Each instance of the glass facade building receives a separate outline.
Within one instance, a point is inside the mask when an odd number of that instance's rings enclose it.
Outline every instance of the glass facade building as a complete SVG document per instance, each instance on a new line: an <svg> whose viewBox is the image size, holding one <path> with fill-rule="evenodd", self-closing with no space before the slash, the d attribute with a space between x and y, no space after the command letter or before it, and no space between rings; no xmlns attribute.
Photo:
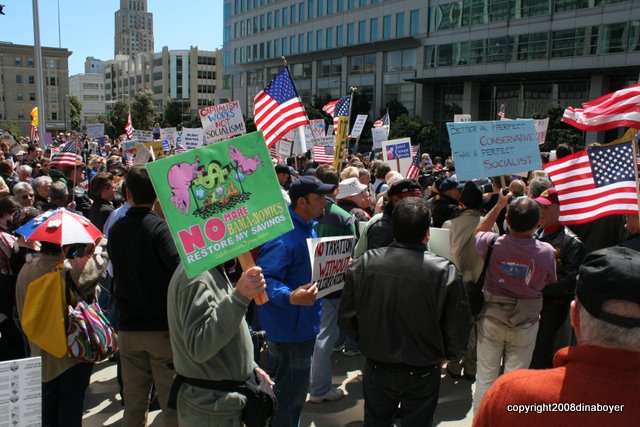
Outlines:
<svg viewBox="0 0 640 427"><path fill-rule="evenodd" d="M281 56L285 56L293 71L295 83L304 102L321 103L346 95L349 87L355 86L370 102L372 119L389 100L399 100L410 112L436 124L440 129L458 113L471 114L474 120L495 119L500 104L505 104L507 117L529 117L534 113L544 113L551 106L573 106L637 82L640 63L640 0L251 0L224 0L224 80L216 95L218 99L238 99L249 116L253 110L253 97L282 65Z"/></svg>

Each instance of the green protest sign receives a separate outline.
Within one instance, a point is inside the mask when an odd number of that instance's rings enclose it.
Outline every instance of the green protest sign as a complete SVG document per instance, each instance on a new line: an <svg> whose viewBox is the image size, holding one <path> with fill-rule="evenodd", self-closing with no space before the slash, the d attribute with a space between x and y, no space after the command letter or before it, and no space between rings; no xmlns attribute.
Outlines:
<svg viewBox="0 0 640 427"><path fill-rule="evenodd" d="M262 133L254 132L147 164L148 170L169 227L188 276L193 277L198 274L250 250L292 229L293 227Z"/></svg>

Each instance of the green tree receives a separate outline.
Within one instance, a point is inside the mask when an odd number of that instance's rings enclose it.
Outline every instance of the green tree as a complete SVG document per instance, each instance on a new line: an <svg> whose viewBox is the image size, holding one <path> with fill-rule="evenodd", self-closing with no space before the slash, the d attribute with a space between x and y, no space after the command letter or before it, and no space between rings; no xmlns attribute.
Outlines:
<svg viewBox="0 0 640 427"><path fill-rule="evenodd" d="M81 124L81 113L83 106L79 99L75 96L71 95L69 97L70 111L69 116L70 114L70 125L72 130L80 130Z"/></svg>
<svg viewBox="0 0 640 427"><path fill-rule="evenodd" d="M420 117L403 114L393 121L390 128L389 139L395 139L399 138L410 137L412 145L419 144L422 152L433 152L435 148L435 143L436 129L432 124L424 122Z"/></svg>
<svg viewBox="0 0 640 427"><path fill-rule="evenodd" d="M389 117L392 122L396 120L399 117L403 115L408 115L408 111L406 107L396 99L394 99L387 102L384 108L380 110L380 116L382 116L388 112L389 112Z"/></svg>
<svg viewBox="0 0 640 427"><path fill-rule="evenodd" d="M128 105L121 101L117 101L114 105L109 117L112 123L116 129L116 136L121 135L125 133L124 127L127 121L129 110Z"/></svg>
<svg viewBox="0 0 640 427"><path fill-rule="evenodd" d="M165 106L164 117L164 122L168 124L170 127L174 127L178 125L178 124L182 122L182 114L181 105L170 99Z"/></svg>
<svg viewBox="0 0 640 427"><path fill-rule="evenodd" d="M19 137L21 133L19 127L15 121L11 121L7 120L9 121L5 121L0 124L0 129L1 129L8 132L14 136L15 137Z"/></svg>
<svg viewBox="0 0 640 427"><path fill-rule="evenodd" d="M153 129L155 121L155 110L153 104L153 94L149 91L141 91L136 94L131 105L131 112L132 122L134 129L147 130Z"/></svg>

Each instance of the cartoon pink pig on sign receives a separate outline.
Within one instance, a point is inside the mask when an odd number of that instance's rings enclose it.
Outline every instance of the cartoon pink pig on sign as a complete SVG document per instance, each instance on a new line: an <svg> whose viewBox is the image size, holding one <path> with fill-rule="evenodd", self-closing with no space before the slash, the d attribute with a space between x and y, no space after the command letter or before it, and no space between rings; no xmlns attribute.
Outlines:
<svg viewBox="0 0 640 427"><path fill-rule="evenodd" d="M196 158L194 163L188 163L184 162L173 165L169 170L167 176L169 184L172 190L173 195L170 199L174 204L178 210L185 214L189 212L190 202L190 188L192 180L196 178L197 175L201 175L203 171L198 169L199 158Z"/></svg>

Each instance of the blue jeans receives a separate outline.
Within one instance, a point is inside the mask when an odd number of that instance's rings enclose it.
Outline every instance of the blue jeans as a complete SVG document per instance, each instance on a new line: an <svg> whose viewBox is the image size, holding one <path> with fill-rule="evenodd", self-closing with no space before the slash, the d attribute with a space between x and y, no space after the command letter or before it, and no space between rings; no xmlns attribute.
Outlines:
<svg viewBox="0 0 640 427"><path fill-rule="evenodd" d="M278 404L272 425L280 427L295 427L299 426L301 414L309 385L311 362L315 340L310 340L305 342L295 343L277 343L267 340L270 363L274 370L272 377L275 383L274 390Z"/></svg>
<svg viewBox="0 0 640 427"><path fill-rule="evenodd" d="M325 394L329 391L332 384L332 358L333 348L339 338L340 332L339 328L337 324L338 310L340 302L340 298L332 299L324 298L323 303L320 331L316 339L314 348L311 374L310 393L313 396L321 396Z"/></svg>
<svg viewBox="0 0 640 427"><path fill-rule="evenodd" d="M51 381L42 383L42 402L43 418L42 423L43 427L81 427L84 404L84 399L85 391L89 384L91 374L93 367L93 363L78 363L55 378Z"/></svg>

